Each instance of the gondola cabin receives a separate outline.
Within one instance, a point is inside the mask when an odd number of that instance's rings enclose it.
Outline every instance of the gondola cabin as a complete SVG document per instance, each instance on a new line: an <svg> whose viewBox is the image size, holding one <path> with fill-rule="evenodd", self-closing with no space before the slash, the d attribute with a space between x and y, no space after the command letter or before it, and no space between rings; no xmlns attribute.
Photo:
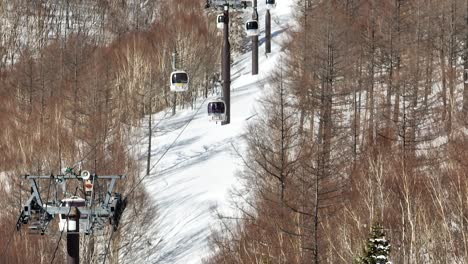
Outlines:
<svg viewBox="0 0 468 264"><path fill-rule="evenodd" d="M220 29L224 29L225 18L224 14L220 14L218 15L217 16L217 28Z"/></svg>
<svg viewBox="0 0 468 264"><path fill-rule="evenodd" d="M188 74L184 71L175 71L171 73L171 79L170 77L171 83L170 90L173 92L184 92L188 90L189 88L189 78Z"/></svg>
<svg viewBox="0 0 468 264"><path fill-rule="evenodd" d="M68 213L63 213L59 214L59 231L68 232L79 232L79 226L77 226L77 222L75 219L76 215L74 213L73 207L85 207L86 203L85 199L75 196L74 196L70 198L66 198L61 201L60 207L68 209ZM80 215L80 219L85 219L89 216L85 215Z"/></svg>
<svg viewBox="0 0 468 264"><path fill-rule="evenodd" d="M274 0L266 0L266 5L267 9L271 9L275 7L276 3L276 1Z"/></svg>
<svg viewBox="0 0 468 264"><path fill-rule="evenodd" d="M247 35L250 36L258 36L259 34L259 30L258 21L256 20L251 20L247 21L245 26Z"/></svg>
<svg viewBox="0 0 468 264"><path fill-rule="evenodd" d="M226 106L224 101L220 99L215 99L217 100L210 101L208 104L208 116L210 121L219 121L221 122L226 120Z"/></svg>

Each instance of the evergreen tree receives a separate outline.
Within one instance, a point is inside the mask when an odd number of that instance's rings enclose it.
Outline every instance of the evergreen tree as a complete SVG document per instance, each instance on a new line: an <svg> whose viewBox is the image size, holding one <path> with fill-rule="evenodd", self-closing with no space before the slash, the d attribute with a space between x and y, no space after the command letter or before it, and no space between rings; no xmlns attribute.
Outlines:
<svg viewBox="0 0 468 264"><path fill-rule="evenodd" d="M385 238L385 234L382 227L378 222L372 225L371 238L369 238L363 251L363 256L356 258L356 264L391 264L388 258L390 251L390 245L389 241Z"/></svg>

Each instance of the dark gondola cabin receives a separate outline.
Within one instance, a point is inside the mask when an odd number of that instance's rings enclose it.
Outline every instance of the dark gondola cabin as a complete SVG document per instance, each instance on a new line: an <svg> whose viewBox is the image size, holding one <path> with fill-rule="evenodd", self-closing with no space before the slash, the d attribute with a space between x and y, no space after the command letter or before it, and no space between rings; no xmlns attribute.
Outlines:
<svg viewBox="0 0 468 264"><path fill-rule="evenodd" d="M171 73L171 84L170 88L172 92L183 92L188 90L189 86L189 79L188 74L184 71L175 71Z"/></svg>
<svg viewBox="0 0 468 264"><path fill-rule="evenodd" d="M217 16L217 28L220 29L224 29L225 18L224 14L220 14L218 15Z"/></svg>
<svg viewBox="0 0 468 264"><path fill-rule="evenodd" d="M276 3L276 1L274 0L266 0L266 5L267 9L270 9L275 7Z"/></svg>
<svg viewBox="0 0 468 264"><path fill-rule="evenodd" d="M226 119L226 108L225 103L223 100L219 99L215 100L214 100L208 103L208 116L210 121L225 121Z"/></svg>
<svg viewBox="0 0 468 264"><path fill-rule="evenodd" d="M259 30L258 21L256 20L250 20L246 22L246 27L245 25L246 31L248 36L258 36L259 34Z"/></svg>

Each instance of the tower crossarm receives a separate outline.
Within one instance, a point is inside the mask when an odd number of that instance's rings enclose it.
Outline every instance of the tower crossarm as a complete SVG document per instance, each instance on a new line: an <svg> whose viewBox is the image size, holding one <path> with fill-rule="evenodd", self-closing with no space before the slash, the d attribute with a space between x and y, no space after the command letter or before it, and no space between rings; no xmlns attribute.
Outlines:
<svg viewBox="0 0 468 264"><path fill-rule="evenodd" d="M21 209L20 215L17 221L16 228L19 230L23 224L28 224L30 230L36 230L44 234L50 222L57 216L59 216L59 228L64 228L68 226L69 219L79 219L84 224L79 226L77 232L84 232L89 235L93 230L102 228L109 221L116 230L123 212L126 206L126 199L122 199L121 194L113 192L116 187L116 180L126 179L126 175L92 175L87 171L79 173L81 174L69 173L58 175L24 175L22 177L30 182L31 186L31 195ZM50 180L49 184L56 185L52 189L57 190L57 184L64 186L68 180L77 180L83 183L84 198L78 197L76 191L74 196L58 200L57 192L52 200L42 201L38 180ZM99 180L106 182L105 187L105 196L103 200L96 201L94 197L94 185Z"/></svg>

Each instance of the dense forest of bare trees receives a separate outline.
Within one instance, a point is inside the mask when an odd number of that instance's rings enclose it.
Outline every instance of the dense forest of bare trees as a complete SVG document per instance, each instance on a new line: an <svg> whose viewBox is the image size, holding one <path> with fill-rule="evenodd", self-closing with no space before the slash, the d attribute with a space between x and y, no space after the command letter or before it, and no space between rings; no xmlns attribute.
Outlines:
<svg viewBox="0 0 468 264"><path fill-rule="evenodd" d="M468 263L468 137L468 0L299 0L296 7L298 26L290 32L290 40L284 45L287 52L271 79L269 89L262 101L263 111L247 128L248 152L243 156L245 167L240 178L245 188L234 191L238 215L221 217L222 228L212 238L213 255L206 263L351 263L358 259L373 223L380 223L391 244L390 260L394 263ZM173 103L168 88L172 52L177 51L181 59L177 63L191 74L191 92L176 97L177 107L192 107L195 98L207 95L217 68L220 49L213 49L220 40L213 23L213 16L202 11L203 1L124 0L74 1L68 0L16 1L0 0L0 151L0 193L9 193L0 202L3 209L0 218L0 263L51 263L59 236L29 236L14 229L19 209L29 193L28 185L19 179L19 174L52 174L81 160L84 167L98 174L125 173L129 176L127 187L137 182L140 169L133 157L129 136L145 115L167 108ZM113 236L108 256L109 262L117 263L120 256L141 260L158 250L158 245L151 245L153 234L141 228L157 217L157 207L142 208L148 196L142 188L133 193L121 227ZM109 233L82 237L83 261L91 263L101 262ZM64 259L64 240L55 259Z"/></svg>
<svg viewBox="0 0 468 264"><path fill-rule="evenodd" d="M27 235L27 228L16 233L15 225L21 205L29 194L28 182L20 182L19 174L59 174L63 168L82 160L83 167L98 174L128 174L127 182L117 188L123 193L137 182L140 171L130 141L131 130L138 125L144 115L157 112L171 105L168 77L171 71L171 53L176 49L183 59L179 62L191 76L191 92L184 95L177 101L179 107L187 107L197 96L206 95L214 72L218 71L217 66L220 50L213 48L218 40L213 18L203 10L203 1L161 1L157 0L91 1L50 0L38 1L1 1L0 2L0 119L0 150L1 191L8 194L0 203L3 209L0 215L0 263L48 263L52 260L59 236L55 235L36 237ZM108 257L109 263L117 263L119 256L129 259L144 259L158 250L156 245L148 247L155 235L142 228L156 218L156 208L145 202L148 196L140 185L138 191L132 192L127 212L119 229L113 235ZM82 238L84 264L102 262L109 235L107 232ZM63 237L55 262L64 258L65 244Z"/></svg>
<svg viewBox="0 0 468 264"><path fill-rule="evenodd" d="M212 238L213 254L205 263L352 263L358 260L373 223L381 224L391 244L390 260L394 263L468 263L468 205L467 121L468 1L462 0L329 0L301 0L296 7L298 26L292 31L285 46L287 53L270 82L271 92L264 96L262 117L248 127L248 153L244 156L245 168L241 176L245 188L234 192L238 215L220 217L221 228Z"/></svg>

